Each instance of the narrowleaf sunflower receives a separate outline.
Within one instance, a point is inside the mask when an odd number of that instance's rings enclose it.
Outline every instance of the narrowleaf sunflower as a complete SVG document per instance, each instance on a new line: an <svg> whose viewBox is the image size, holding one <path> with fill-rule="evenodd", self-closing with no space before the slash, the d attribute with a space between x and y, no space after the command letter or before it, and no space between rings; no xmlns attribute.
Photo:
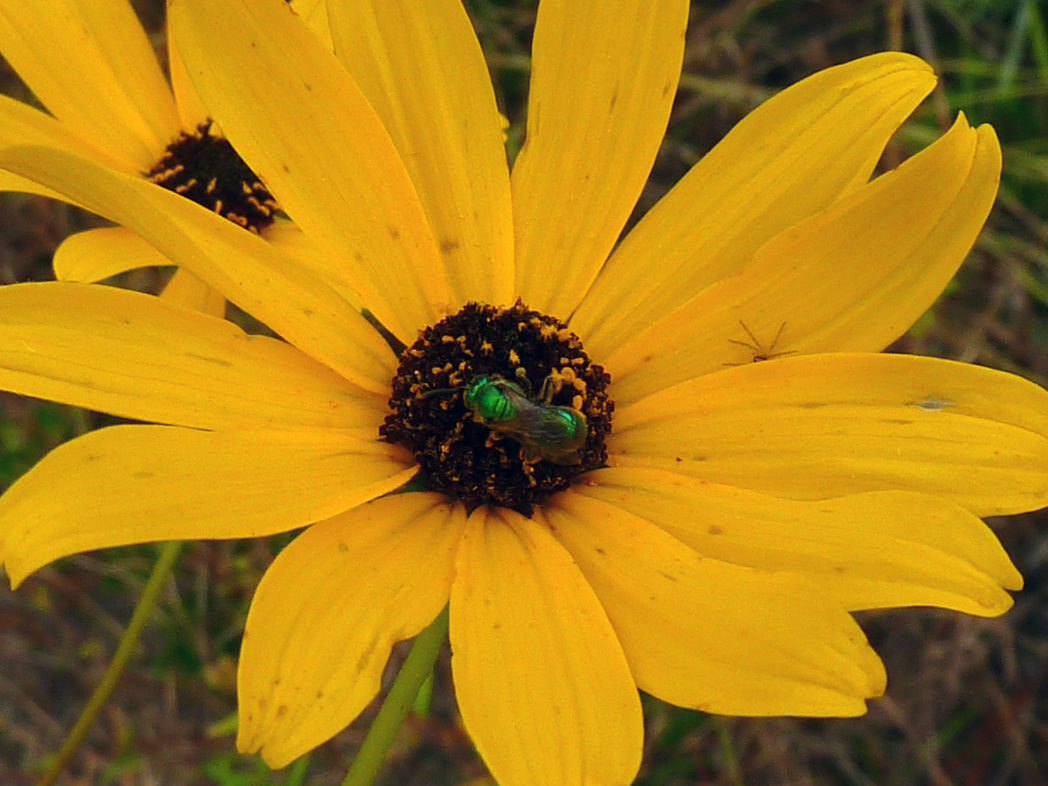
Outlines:
<svg viewBox="0 0 1048 786"><path fill-rule="evenodd" d="M995 196L1001 156L993 130L964 120L897 169L870 179L887 139L935 84L927 64L903 53L878 54L823 71L773 97L747 117L620 240L662 139L681 67L688 4L682 0L542 1L535 28L526 144L509 171L500 117L482 53L459 1L328 2L333 53L279 0L175 0L169 20L191 80L235 148L322 255L319 269L298 265L279 249L149 182L50 147L4 149L0 164L124 225L268 326L284 340L246 334L232 324L136 293L70 282L0 288L0 386L148 422L101 429L57 448L0 498L0 554L14 583L49 561L83 550L151 540L250 537L306 527L265 573L249 611L239 669L240 746L279 768L339 732L375 697L392 643L416 635L449 603L453 677L462 720L501 784L628 784L639 769L643 729L637 688L677 705L736 715L859 715L885 688L885 671L849 611L924 604L989 616L1006 612L1022 580L982 518L1048 505L1048 393L1014 375L950 361L879 353L931 305L973 244Z"/></svg>
<svg viewBox="0 0 1048 786"><path fill-rule="evenodd" d="M267 238L308 266L312 249L292 224L277 214L277 204L210 119L186 75L174 41L168 40L170 84L162 71L149 40L128 0L48 0L36 3L6 2L0 9L0 53L47 111L0 94L0 146L27 144L46 146L163 186ZM133 268L173 264L153 247L122 226L81 231L67 238L56 252L53 263L57 278L69 281L99 281ZM185 270L178 270L162 291L165 298L220 316L224 314L225 299ZM64 195L9 172L0 172L0 190L22 191L69 200ZM322 37L327 35L316 0L304 0L298 4Z"/></svg>

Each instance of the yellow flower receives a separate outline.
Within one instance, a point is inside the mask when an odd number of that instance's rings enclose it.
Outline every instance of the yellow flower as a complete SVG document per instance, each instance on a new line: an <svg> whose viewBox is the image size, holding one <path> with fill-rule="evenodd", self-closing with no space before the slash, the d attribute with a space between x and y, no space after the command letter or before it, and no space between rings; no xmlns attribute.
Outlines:
<svg viewBox="0 0 1048 786"><path fill-rule="evenodd" d="M280 342L137 293L61 282L0 288L0 387L160 424L103 428L56 449L0 498L0 554L14 583L48 561L82 550L149 540L257 536L311 525L274 560L251 603L239 668L240 746L279 768L339 732L375 697L391 644L419 633L449 602L453 676L463 722L501 784L628 784L639 767L643 729L637 688L676 704L730 715L856 715L886 687L884 670L849 611L927 604L983 615L1003 614L1022 580L981 517L1048 505L1048 393L1013 375L949 361L879 353L932 303L972 245L995 195L1001 155L992 130L959 120L941 139L894 171L869 180L887 138L935 84L927 65L905 54L880 54L818 73L750 114L616 245L661 141L681 66L687 2L543 0L536 23L526 145L509 173L500 118L480 49L458 0L329 4L336 59L279 0L176 0L169 20L196 88L237 149L323 255L324 270L300 267L268 243L147 182L50 148L2 150L0 164L128 227L277 332ZM585 443L576 447L561 416L585 416ZM368 316L350 306L349 293L360 293Z"/></svg>
<svg viewBox="0 0 1048 786"><path fill-rule="evenodd" d="M171 85L165 79L151 45L128 0L48 0L44 3L5 3L0 12L0 51L48 112L0 95L0 146L24 144L43 145L82 157L97 164L160 183L258 232L308 265L309 250L300 234L287 220L274 216L272 200L210 123L208 116L186 75L173 40L168 42ZM68 238L55 253L54 266L58 279L95 282L132 268L173 264L140 238L122 227L82 231ZM222 316L226 301L186 271L177 271L162 294L169 300ZM9 172L0 172L0 190L24 191L62 198L61 194ZM322 19L315 0L302 0L300 10L312 20Z"/></svg>

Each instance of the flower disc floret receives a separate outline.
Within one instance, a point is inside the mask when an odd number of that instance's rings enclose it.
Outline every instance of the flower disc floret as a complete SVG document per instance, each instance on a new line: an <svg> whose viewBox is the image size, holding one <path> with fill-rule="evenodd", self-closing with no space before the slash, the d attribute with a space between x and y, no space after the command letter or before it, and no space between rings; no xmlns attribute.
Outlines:
<svg viewBox="0 0 1048 786"><path fill-rule="evenodd" d="M183 132L166 148L163 156L146 175L150 180L211 210L257 234L270 226L279 207L269 191L236 152L225 137L212 133L212 120L198 124L194 134Z"/></svg>
<svg viewBox="0 0 1048 786"><path fill-rule="evenodd" d="M578 475L606 464L605 439L610 432L613 404L606 391L611 376L588 358L578 337L560 321L528 309L520 301L508 309L473 303L421 332L418 340L402 353L389 404L391 410L379 432L387 440L403 444L415 453L428 488L452 495L472 506L495 503L528 515L554 492L567 488ZM585 441L569 455L536 452L524 437L493 425L492 420L513 417L500 409L497 419L476 394L499 396L496 385L513 397L520 395L538 406L566 408L584 417Z"/></svg>

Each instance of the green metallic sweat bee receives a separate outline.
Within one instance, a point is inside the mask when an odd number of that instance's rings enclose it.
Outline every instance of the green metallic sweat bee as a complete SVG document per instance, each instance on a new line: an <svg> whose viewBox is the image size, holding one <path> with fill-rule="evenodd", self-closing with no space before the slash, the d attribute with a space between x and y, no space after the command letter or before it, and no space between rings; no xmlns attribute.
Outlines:
<svg viewBox="0 0 1048 786"><path fill-rule="evenodd" d="M525 458L531 461L544 460L563 465L579 464L582 459L581 453L589 432L585 417L575 409L548 404L553 391L548 377L538 400L531 399L519 385L496 375L483 375L473 380L467 387L432 391L428 394L464 390L463 400L467 408L473 411L475 419L495 432L518 440L524 448Z"/></svg>

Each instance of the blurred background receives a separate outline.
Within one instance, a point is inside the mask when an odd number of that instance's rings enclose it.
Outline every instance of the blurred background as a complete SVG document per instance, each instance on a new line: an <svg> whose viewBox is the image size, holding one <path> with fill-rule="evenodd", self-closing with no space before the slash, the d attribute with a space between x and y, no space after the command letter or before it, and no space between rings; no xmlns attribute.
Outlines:
<svg viewBox="0 0 1048 786"><path fill-rule="evenodd" d="M939 302L892 350L952 358L1012 371L1045 385L1048 378L1048 6L1036 0L740 0L692 3L685 67L666 139L636 215L647 209L743 115L768 96L821 68L884 49L901 49L925 57L941 77L940 85L888 147L882 165L888 169L934 140L961 110L975 123L993 123L1004 148L1004 175L996 208L968 260ZM641 786L725 784L1029 785L1048 784L1048 517L1043 512L991 522L1027 582L1008 615L991 621L923 608L864 613L859 620L889 669L888 691L862 719L725 719L675 708L644 696L647 731ZM71 784L169 785L339 784L375 709L329 743L278 774L234 750L236 654L253 588L273 556L289 538L188 544L127 672L61 782ZM32 575L15 593L0 579L0 785L34 784L99 680L156 558L156 545L102 551L65 559ZM379 783L430 786L491 783L455 713L446 651L437 667L431 716L409 718ZM522 141L535 0L467 0L507 118L512 153ZM12 193L0 196L0 284L51 278L50 255L65 235L100 221L63 204ZM0 394L0 488L5 488L52 447L113 419L45 402ZM163 0L142 0L134 5L163 55ZM132 273L121 283L153 292L165 278L163 270ZM0 62L0 93L32 100L6 64Z"/></svg>

